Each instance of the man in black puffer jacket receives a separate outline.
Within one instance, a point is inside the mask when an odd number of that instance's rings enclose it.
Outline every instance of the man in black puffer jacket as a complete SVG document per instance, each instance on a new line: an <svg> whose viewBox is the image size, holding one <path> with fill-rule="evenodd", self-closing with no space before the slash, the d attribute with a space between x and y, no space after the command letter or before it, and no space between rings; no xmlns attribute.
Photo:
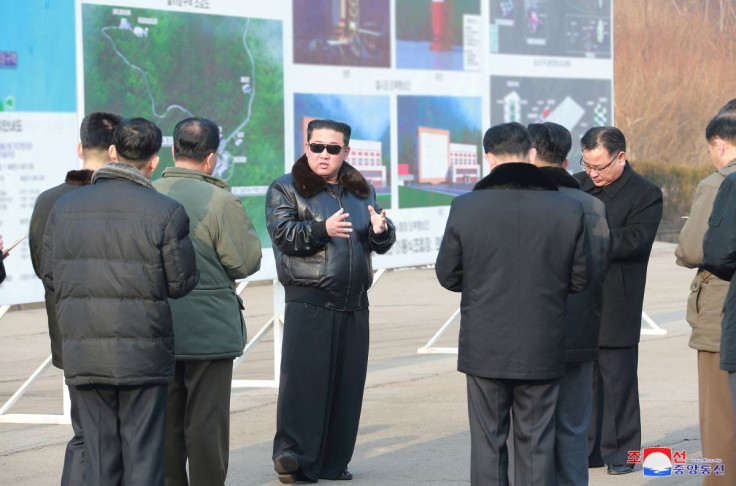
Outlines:
<svg viewBox="0 0 736 486"><path fill-rule="evenodd" d="M267 226L272 241L279 281L285 286L286 304L276 431L273 453L274 467L282 483L293 483L300 479L316 482L320 478L345 480L353 478L347 467L355 446L367 368L368 348L368 305L367 292L372 282L371 252L386 253L395 241L394 226L377 203L374 189L357 170L345 162L350 152L349 143L351 128L347 124L330 120L312 120L307 127L306 153L294 164L291 173L276 180L268 190L266 205Z"/></svg>
<svg viewBox="0 0 736 486"><path fill-rule="evenodd" d="M90 185L62 196L52 210L44 235L41 267L44 281L55 292L57 317L62 336L65 382L77 389L80 417L85 435L85 471L88 485L97 484L163 485L163 447L167 384L173 379L175 362L173 327L167 299L182 297L195 287L199 277L193 248L189 235L189 220L183 207L175 201L156 192L148 179L156 167L162 139L161 130L148 120L136 118L122 121L115 129L110 154L112 162L95 172Z"/></svg>

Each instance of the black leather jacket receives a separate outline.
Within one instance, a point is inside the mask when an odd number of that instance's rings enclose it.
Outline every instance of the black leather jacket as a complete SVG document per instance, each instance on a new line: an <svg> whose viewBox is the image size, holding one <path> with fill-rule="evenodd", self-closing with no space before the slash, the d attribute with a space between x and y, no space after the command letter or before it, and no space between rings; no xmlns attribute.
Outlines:
<svg viewBox="0 0 736 486"><path fill-rule="evenodd" d="M379 213L383 210L377 204L374 189L355 168L344 162L339 173L339 184L329 185L309 168L305 155L294 164L291 172L274 181L268 190L266 201L266 217L269 234L273 243L277 273L280 281L285 287L287 302L301 302L341 311L359 310L368 307L367 292L373 281L371 250L381 254L387 252L396 240L394 224L387 219L387 230L379 235L373 233L370 222L369 204ZM350 238L329 238L326 229L326 220L341 208L348 212L353 231Z"/></svg>

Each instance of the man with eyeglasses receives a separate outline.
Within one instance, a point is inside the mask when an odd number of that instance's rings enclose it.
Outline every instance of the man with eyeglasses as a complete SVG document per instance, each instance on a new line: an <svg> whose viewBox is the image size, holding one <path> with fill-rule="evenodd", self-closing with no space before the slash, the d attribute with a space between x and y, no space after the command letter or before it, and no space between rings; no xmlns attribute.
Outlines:
<svg viewBox="0 0 736 486"><path fill-rule="evenodd" d="M267 227L272 241L278 276L285 289L284 329L279 392L277 407L277 427L273 448L274 467L281 483L290 484L300 481L316 482L320 479L351 480L353 475L347 470L356 442L367 368L369 333L367 292L372 282L371 252L386 253L396 240L394 226L377 202L374 187L349 163L351 126L334 120L316 119L308 123L305 153L293 165L291 172L274 181L267 191L266 202Z"/></svg>
<svg viewBox="0 0 736 486"><path fill-rule="evenodd" d="M630 473L634 466L628 463L628 451L641 449L641 427L637 371L642 309L648 261L663 211L662 193L661 189L634 171L626 159L626 141L622 132L614 127L595 127L588 130L581 139L582 153L580 163L585 171L575 174L583 190L604 202L611 240L610 245L611 259L604 281L598 359L594 364L593 379L593 410L589 431L588 456L589 467L608 466L608 474L616 475Z"/></svg>

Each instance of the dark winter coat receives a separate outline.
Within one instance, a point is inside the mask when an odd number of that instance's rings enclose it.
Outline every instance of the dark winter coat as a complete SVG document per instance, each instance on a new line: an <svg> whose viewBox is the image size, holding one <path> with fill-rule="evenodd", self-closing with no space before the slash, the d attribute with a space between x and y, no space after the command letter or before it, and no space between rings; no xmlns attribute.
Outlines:
<svg viewBox="0 0 736 486"><path fill-rule="evenodd" d="M146 385L165 384L174 378L174 335L168 299L185 296L199 280L194 251L189 236L189 221L182 204L155 191L143 174L129 164L111 163L96 172L91 185L62 196L53 208L44 234L41 269L44 281L56 294L56 312L63 340L64 372L68 384Z"/></svg>
<svg viewBox="0 0 736 486"><path fill-rule="evenodd" d="M540 168L558 187L560 191L580 201L584 208L586 228L589 245L587 255L589 286L585 291L568 296L565 312L565 337L566 361L571 362L589 361L597 359L603 292L603 282L610 257L610 234L605 213L605 205L598 199L581 191L579 182L563 168L549 166Z"/></svg>
<svg viewBox="0 0 736 486"><path fill-rule="evenodd" d="M286 302L303 302L339 311L353 311L368 307L367 292L373 281L371 251L382 254L388 251L395 241L395 227L387 218L387 230L377 236L373 232L367 207L371 205L379 214L382 210L376 201L375 190L356 169L344 161L340 169L337 186L328 185L324 179L312 171L304 154L292 167L292 171L273 182L268 190L266 198L266 217L268 230L272 241L279 281L285 286ZM353 231L348 239L328 237L325 221L341 208L348 212Z"/></svg>
<svg viewBox="0 0 736 486"><path fill-rule="evenodd" d="M64 183L49 189L40 194L36 200L31 218L28 237L32 264L37 277L42 278L40 265L44 230L52 208L58 199L65 194L90 184L94 172L90 170L74 170L68 172ZM59 369L63 368L62 347L62 340L56 316L54 291L44 283L45 296L44 294L51 348L52 364Z"/></svg>
<svg viewBox="0 0 736 486"><path fill-rule="evenodd" d="M527 163L507 163L499 166L477 184L472 192L457 197L453 201L435 267L437 277L443 288L462 293L458 370L466 374L494 379L542 380L559 378L563 374L565 360L564 337L564 311L568 293L584 291L588 284L584 211L580 202L558 191L557 186L535 166Z"/></svg>
<svg viewBox="0 0 736 486"><path fill-rule="evenodd" d="M643 302L648 262L659 224L662 217L663 205L662 192L659 187L635 172L627 162L620 177L609 185L597 187L584 171L573 175L581 183L581 189L603 201L606 207L606 215L611 235L611 258L603 286L603 304L599 343L600 347L628 347L636 345L640 338Z"/></svg>
<svg viewBox="0 0 736 486"><path fill-rule="evenodd" d="M161 193L175 199L184 206L190 221L190 234L196 253L200 279L195 289L186 296L170 302L175 330L175 351L177 360L214 360L242 356L246 339L246 331L242 312L243 304L235 289L235 279L245 278L260 269L261 253L261 244L254 227L240 200L229 192L226 182L203 172L177 167L168 167L153 185Z"/></svg>
<svg viewBox="0 0 736 486"><path fill-rule="evenodd" d="M733 277L736 270L736 173L732 173L722 182L715 199L703 242L704 255L702 268L709 271L722 280L730 281L728 292L723 305L723 315L721 323L720 368L730 372L736 371L736 281Z"/></svg>

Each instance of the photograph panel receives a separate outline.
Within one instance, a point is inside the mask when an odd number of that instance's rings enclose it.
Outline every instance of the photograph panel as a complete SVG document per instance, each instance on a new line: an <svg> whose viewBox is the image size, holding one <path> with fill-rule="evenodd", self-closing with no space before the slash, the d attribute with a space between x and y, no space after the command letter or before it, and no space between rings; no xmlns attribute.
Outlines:
<svg viewBox="0 0 736 486"><path fill-rule="evenodd" d="M454 197L470 190L481 177L482 145L482 125L481 98L475 97L398 96L397 100L398 116L398 165L399 205L401 209L449 205Z"/></svg>

